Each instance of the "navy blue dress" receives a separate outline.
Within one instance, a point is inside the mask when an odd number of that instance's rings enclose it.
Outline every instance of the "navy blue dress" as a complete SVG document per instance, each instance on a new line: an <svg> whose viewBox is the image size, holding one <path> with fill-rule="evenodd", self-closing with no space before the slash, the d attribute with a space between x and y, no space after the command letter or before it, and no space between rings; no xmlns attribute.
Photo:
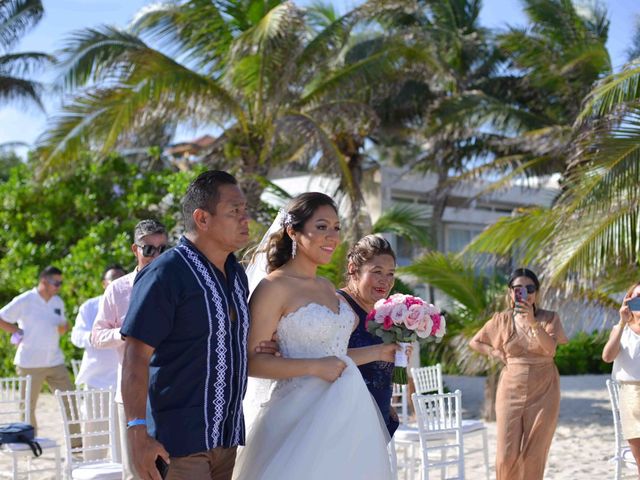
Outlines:
<svg viewBox="0 0 640 480"><path fill-rule="evenodd" d="M377 404L391 437L399 426L397 416L392 417L390 406L392 394L392 379L394 364L388 362L376 361L361 365L358 367L369 390ZM359 322L357 327L352 333L349 342L348 348L356 348L369 346L383 343L381 339L370 334L365 328L365 322L368 312L362 309L358 303L344 291L338 289L338 293L345 298L359 318Z"/></svg>

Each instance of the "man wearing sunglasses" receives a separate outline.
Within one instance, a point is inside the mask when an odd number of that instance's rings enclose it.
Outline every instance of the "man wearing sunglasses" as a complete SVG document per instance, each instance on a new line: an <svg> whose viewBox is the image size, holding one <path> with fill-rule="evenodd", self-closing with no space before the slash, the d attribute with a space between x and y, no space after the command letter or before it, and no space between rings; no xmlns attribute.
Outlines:
<svg viewBox="0 0 640 480"><path fill-rule="evenodd" d="M65 391L74 389L59 344L60 335L64 334L70 327L65 317L64 303L58 294L63 282L62 271L55 267L49 266L40 272L38 286L19 295L0 310L0 329L12 334L11 342L18 346L14 360L17 373L21 376L31 375L32 381L30 404L32 426L37 427L35 409L41 388L46 381L52 391L59 389Z"/></svg>
<svg viewBox="0 0 640 480"><path fill-rule="evenodd" d="M125 343L120 333L120 329L128 310L135 278L140 271L152 262L168 248L168 237L166 229L159 221L149 219L140 221L134 229L134 240L131 249L136 259L136 267L132 272L113 281L106 289L100 301L96 318L91 334L91 345L98 349L116 349L118 356L117 386L115 398L120 429L121 452L123 469L123 480L139 479L130 461L131 457L127 447L126 422L122 400L121 383L122 363Z"/></svg>

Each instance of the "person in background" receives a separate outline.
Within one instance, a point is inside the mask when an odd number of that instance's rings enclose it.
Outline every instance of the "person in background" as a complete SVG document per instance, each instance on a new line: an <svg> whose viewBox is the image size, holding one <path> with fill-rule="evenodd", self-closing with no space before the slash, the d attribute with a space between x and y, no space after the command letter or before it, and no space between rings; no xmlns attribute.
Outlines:
<svg viewBox="0 0 640 480"><path fill-rule="evenodd" d="M631 309L628 304L630 300L640 297L640 281L627 291L619 311L619 323L612 328L609 338L603 350L602 359L608 363L613 362L612 378L620 384L619 401L620 417L623 437L628 441L632 453L638 466L638 473L640 477L640 311Z"/></svg>
<svg viewBox="0 0 640 480"><path fill-rule="evenodd" d="M151 263L168 248L168 237L165 226L156 220L147 219L139 222L134 229L134 240L131 249L137 261L135 270L115 280L107 287L103 296L100 301L98 312L91 334L91 345L97 349L115 349L118 355L117 386L115 397L118 421L120 432L121 458L123 467L123 480L131 480L141 478L136 475L131 458L131 453L128 448L126 421L122 397L122 364L125 343L121 336L120 331L129 307L134 281L139 272Z"/></svg>
<svg viewBox="0 0 640 480"><path fill-rule="evenodd" d="M513 271L508 281L508 301L510 308L505 311L496 313L480 330L469 343L470 348L482 354L497 359L505 364L501 374L497 390L496 405L497 432L496 467L497 480L542 480L549 451L558 420L560 401L559 373L553 359L557 345L568 341L557 313L539 308L539 295L540 283L536 275L529 269L519 268Z"/></svg>
<svg viewBox="0 0 640 480"><path fill-rule="evenodd" d="M95 349L90 342L92 329L98 312L99 305L102 295L98 295L84 302L79 308L75 323L71 333L71 342L76 346L85 350L75 382L77 386L84 385L91 389L117 388L117 373L118 357L116 351L112 349ZM103 271L102 283L105 290L111 282L125 275L126 271L119 265L110 265Z"/></svg>
<svg viewBox="0 0 640 480"><path fill-rule="evenodd" d="M373 361L358 365L368 389L375 400L391 437L399 425L398 416L391 406L392 386L392 378L396 346L382 344L382 339L371 334L365 329L365 321L368 314L374 307L375 302L388 296L394 284L396 265L396 256L388 241L378 235L367 235L354 244L347 255L347 284L337 292L345 298L358 317L359 321L349 340L349 349L376 346L371 351L375 358L386 357L386 361ZM381 350L376 355L375 349Z"/></svg>
<svg viewBox="0 0 640 480"><path fill-rule="evenodd" d="M12 343L18 344L14 362L18 375L22 376L31 375L32 380L30 406L31 423L37 431L37 422L35 412L38 398L43 385L46 381L52 391L59 390L68 391L74 389L59 342L61 335L67 332L70 326L65 316L64 304L58 294L63 283L62 271L54 266L48 266L40 272L37 286L13 298L10 303L0 309L0 328L12 334Z"/></svg>
<svg viewBox="0 0 640 480"><path fill-rule="evenodd" d="M98 312L99 304L102 294L88 300L80 306L74 326L71 332L71 342L76 346L85 350L75 382L77 386L83 385L90 389L117 389L117 379L118 357L115 349L97 349L91 346L90 340L92 328ZM126 271L119 265L110 265L104 271L102 277L102 285L104 289L114 280L125 275ZM85 437L85 446L105 445L106 441L104 437L97 436ZM104 451L98 450L89 450L84 452L85 461L104 457ZM120 457L119 444L117 441L115 461L119 461ZM95 430L106 430L107 425L95 425Z"/></svg>

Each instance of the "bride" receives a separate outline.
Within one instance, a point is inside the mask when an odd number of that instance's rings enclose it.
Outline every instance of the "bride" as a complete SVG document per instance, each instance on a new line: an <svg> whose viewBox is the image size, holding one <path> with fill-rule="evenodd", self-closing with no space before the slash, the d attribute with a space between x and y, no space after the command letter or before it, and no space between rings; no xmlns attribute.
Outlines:
<svg viewBox="0 0 640 480"><path fill-rule="evenodd" d="M329 262L340 238L340 226L336 207L331 197L310 191L292 200L276 233L270 236L266 250L266 276L253 292L250 303L252 323L250 328L248 346L249 376L276 380L267 402L261 405L248 433L247 446L239 453L234 478L240 480L327 480L384 480L392 478L387 447L388 437L384 422L355 364L378 360L393 361L395 345L380 345L347 351L349 338L358 321L349 305L339 298L331 282L316 275L317 267ZM270 341L275 333L278 339L281 356L254 352L260 341Z"/></svg>

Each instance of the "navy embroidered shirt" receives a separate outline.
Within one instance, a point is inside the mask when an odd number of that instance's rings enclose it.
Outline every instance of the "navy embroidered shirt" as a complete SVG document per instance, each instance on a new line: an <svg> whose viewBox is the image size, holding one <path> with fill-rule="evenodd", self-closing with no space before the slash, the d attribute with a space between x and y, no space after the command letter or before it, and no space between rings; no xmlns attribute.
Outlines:
<svg viewBox="0 0 640 480"><path fill-rule="evenodd" d="M188 239L182 237L176 247L163 254L139 273L135 280L128 312L121 331L123 335L133 337L155 348L150 361L149 382L150 435L156 438L172 456L184 456L221 446L226 448L244 444L245 436L242 402L246 387L247 369L247 335L249 326L248 293L247 277L234 255L230 254L225 263L226 278Z"/></svg>

